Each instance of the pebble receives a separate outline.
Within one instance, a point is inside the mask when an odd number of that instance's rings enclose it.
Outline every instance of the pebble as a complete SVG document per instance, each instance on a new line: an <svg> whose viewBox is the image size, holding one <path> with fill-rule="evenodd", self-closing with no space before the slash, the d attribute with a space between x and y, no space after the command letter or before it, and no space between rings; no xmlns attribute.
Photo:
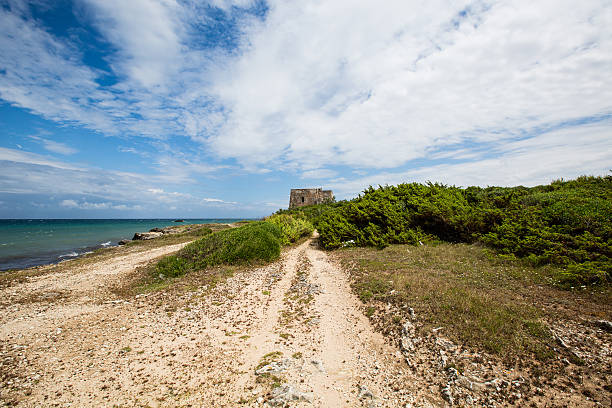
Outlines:
<svg viewBox="0 0 612 408"><path fill-rule="evenodd" d="M448 384L447 383L446 387L442 388L441 393L443 399L447 401L450 405L453 405L454 401L451 392L450 385Z"/></svg>

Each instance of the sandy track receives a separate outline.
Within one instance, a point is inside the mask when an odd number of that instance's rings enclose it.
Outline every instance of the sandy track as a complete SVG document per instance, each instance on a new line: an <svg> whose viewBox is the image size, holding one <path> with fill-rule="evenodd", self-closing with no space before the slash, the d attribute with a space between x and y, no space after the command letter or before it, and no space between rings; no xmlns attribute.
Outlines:
<svg viewBox="0 0 612 408"><path fill-rule="evenodd" d="M293 399L288 406L342 407L363 406L403 406L410 401L409 388L410 379L397 350L387 345L359 309L361 304L351 293L345 274L310 240L286 251L279 262L239 273L213 288L202 287L190 292L160 292L128 299L115 299L107 289L110 283L119 281L141 263L179 249L178 245L118 257L101 264L93 264L82 270L70 270L35 278L28 282L5 289L1 295L20 299L36 293L35 301L3 303L0 320L0 339L3 375L0 399L4 404L29 407L46 406L168 406L218 407L284 405L284 399Z"/></svg>
<svg viewBox="0 0 612 408"><path fill-rule="evenodd" d="M10 339L16 332L23 336L45 331L57 321L73 318L83 313L90 313L101 308L100 303L109 298L109 289L125 276L136 268L149 262L154 259L177 251L188 243L183 243L139 252L132 252L112 259L74 267L68 267L64 271L29 277L26 282L3 289L0 298L2 313L0 317L0 340Z"/></svg>

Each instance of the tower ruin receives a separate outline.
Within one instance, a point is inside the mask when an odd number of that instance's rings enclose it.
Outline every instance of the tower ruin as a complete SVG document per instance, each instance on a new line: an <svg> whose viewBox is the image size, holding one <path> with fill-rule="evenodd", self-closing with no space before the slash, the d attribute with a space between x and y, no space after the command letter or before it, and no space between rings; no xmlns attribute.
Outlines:
<svg viewBox="0 0 612 408"><path fill-rule="evenodd" d="M308 188L306 189L291 189L290 196L289 208L292 208L310 205L319 204L327 202L333 202L334 198L332 190L324 190L321 188Z"/></svg>

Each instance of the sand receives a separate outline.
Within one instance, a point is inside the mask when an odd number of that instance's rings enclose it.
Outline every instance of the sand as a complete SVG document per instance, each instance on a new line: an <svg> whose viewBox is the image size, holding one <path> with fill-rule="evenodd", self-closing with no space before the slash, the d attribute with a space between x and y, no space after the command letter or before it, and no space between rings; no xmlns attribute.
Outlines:
<svg viewBox="0 0 612 408"><path fill-rule="evenodd" d="M399 350L385 342L363 314L363 307L351 291L345 273L311 239L298 246L285 250L280 260L264 267L245 268L214 287L202 286L180 291L166 290L138 295L120 296L113 289L128 281L138 267L182 248L181 244L128 253L81 266L69 264L6 286L0 290L0 341L2 356L2 387L0 401L7 406L152 407L198 406L213 407L282 405L288 399L291 406L337 407L378 406L401 407L416 400L406 387L412 380ZM417 402L423 406L444 404L439 395L424 395Z"/></svg>

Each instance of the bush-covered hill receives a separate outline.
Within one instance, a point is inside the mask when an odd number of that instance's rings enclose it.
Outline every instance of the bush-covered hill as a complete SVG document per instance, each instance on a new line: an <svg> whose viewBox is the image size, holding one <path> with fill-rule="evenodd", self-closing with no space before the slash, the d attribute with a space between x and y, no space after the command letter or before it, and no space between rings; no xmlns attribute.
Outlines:
<svg viewBox="0 0 612 408"><path fill-rule="evenodd" d="M600 177L584 177L569 181L556 180L550 184L530 188L522 187L474 187L462 188L434 183L413 183L367 189L358 198L327 205L320 205L280 212L302 217L311 221L319 231L321 245L328 249L351 245L385 247L390 244L416 244L420 241L480 242L495 249L502 255L524 259L534 265L555 264L565 266L565 272L561 278L562 284L571 285L608 283L612 281L612 176Z"/></svg>
<svg viewBox="0 0 612 408"><path fill-rule="evenodd" d="M200 270L212 266L222 264L242 264L256 262L269 262L279 258L281 247L297 241L302 237L310 235L314 228L310 222L301 218L295 218L289 215L273 215L264 221L250 222L239 227L215 232L208 235L187 245L175 255L168 256L160 260L152 272L153 278L162 280L181 276L191 271Z"/></svg>

